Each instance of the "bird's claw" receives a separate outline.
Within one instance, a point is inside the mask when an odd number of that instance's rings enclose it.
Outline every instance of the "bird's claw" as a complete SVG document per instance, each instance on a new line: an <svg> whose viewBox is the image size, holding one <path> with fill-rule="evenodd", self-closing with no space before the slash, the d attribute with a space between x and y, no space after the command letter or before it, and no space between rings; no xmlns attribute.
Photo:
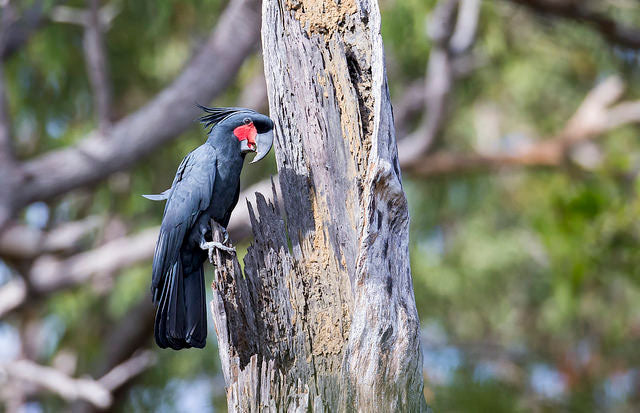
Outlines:
<svg viewBox="0 0 640 413"><path fill-rule="evenodd" d="M224 238L222 242L223 244L227 244L229 240L229 235L226 229L227 228L221 227L221 230L224 236Z"/></svg>
<svg viewBox="0 0 640 413"><path fill-rule="evenodd" d="M216 248L233 254L237 253L235 247L231 246L227 246L222 243L214 241L209 242L202 242L200 245L201 249L208 250L208 257L210 262L213 262L213 250Z"/></svg>

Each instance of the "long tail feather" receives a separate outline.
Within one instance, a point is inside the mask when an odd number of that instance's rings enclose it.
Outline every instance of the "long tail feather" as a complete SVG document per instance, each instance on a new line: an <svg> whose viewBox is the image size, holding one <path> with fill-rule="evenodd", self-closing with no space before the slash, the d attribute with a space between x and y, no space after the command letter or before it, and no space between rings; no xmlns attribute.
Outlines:
<svg viewBox="0 0 640 413"><path fill-rule="evenodd" d="M204 348L206 341L206 315L204 281L202 266L190 274L183 274L182 260L178 259L169 271L166 277L159 300L155 323L155 339L159 347L164 348L170 347L177 350L191 347Z"/></svg>

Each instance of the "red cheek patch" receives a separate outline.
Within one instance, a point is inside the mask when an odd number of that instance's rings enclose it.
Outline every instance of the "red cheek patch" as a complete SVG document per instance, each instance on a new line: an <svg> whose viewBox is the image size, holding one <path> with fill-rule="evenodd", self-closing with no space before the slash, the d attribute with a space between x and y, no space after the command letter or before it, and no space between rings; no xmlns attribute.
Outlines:
<svg viewBox="0 0 640 413"><path fill-rule="evenodd" d="M255 148L256 144L255 139L257 135L257 131L253 123L248 124L240 126L234 129L233 133L239 141L247 140L250 148Z"/></svg>

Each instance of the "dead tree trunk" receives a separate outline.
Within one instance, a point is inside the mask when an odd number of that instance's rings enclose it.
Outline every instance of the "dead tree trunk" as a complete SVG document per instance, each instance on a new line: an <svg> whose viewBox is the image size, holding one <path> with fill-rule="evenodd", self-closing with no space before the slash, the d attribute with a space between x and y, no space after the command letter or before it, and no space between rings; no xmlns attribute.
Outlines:
<svg viewBox="0 0 640 413"><path fill-rule="evenodd" d="M423 393L422 364L419 342L419 323L411 280L408 249L408 208L402 186L385 71L378 5L375 0L263 0L262 38L271 115L276 125L276 156L284 211L258 194L256 210L249 208L255 239L246 257L244 278L235 257L217 252L212 308L226 384L229 411L427 411Z"/></svg>

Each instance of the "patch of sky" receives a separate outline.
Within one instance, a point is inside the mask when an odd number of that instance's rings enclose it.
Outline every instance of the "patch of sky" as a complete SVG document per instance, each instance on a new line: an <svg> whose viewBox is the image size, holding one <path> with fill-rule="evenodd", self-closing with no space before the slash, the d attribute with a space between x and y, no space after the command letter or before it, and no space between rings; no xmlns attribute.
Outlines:
<svg viewBox="0 0 640 413"><path fill-rule="evenodd" d="M461 182L455 182L450 185L447 194L449 202L454 209L459 209L466 205L468 196L468 187L465 183Z"/></svg>
<svg viewBox="0 0 640 413"><path fill-rule="evenodd" d="M445 239L443 230L440 226L436 226L428 233L426 237L422 238L417 242L417 246L420 251L429 257L429 259L434 261L434 265L440 262L445 251Z"/></svg>
<svg viewBox="0 0 640 413"><path fill-rule="evenodd" d="M638 378L639 374L637 370L628 370L622 371L613 374L606 379L603 385L604 392L606 403L610 405L627 401L629 397L633 394L634 390L638 384Z"/></svg>
<svg viewBox="0 0 640 413"><path fill-rule="evenodd" d="M38 338L42 345L43 356L48 357L52 356L57 349L66 329L64 322L56 315L49 315L43 320Z"/></svg>
<svg viewBox="0 0 640 413"><path fill-rule="evenodd" d="M433 383L440 385L449 385L453 380L455 372L461 367L463 360L463 356L458 348L454 346L445 346L438 348L423 349L423 368L429 379Z"/></svg>
<svg viewBox="0 0 640 413"><path fill-rule="evenodd" d="M49 218L49 208L46 203L42 202L36 202L27 206L25 213L25 218L27 225L33 228L43 229L47 225Z"/></svg>
<svg viewBox="0 0 640 413"><path fill-rule="evenodd" d="M448 336L446 332L441 323L436 320L427 320L422 323L421 336L422 344L423 348L428 347L437 346L441 346L446 345L448 340Z"/></svg>
<svg viewBox="0 0 640 413"><path fill-rule="evenodd" d="M557 370L545 364L535 364L532 368L530 376L530 384L533 390L542 397L549 399L557 399L562 397L566 393L567 387L567 381L565 376Z"/></svg>
<svg viewBox="0 0 640 413"><path fill-rule="evenodd" d="M473 375L473 379L475 382L484 383L482 382L492 381L500 377L501 368L499 364L495 362L491 361L481 361L475 364Z"/></svg>
<svg viewBox="0 0 640 413"><path fill-rule="evenodd" d="M60 118L51 118L46 122L45 127L47 133L50 137L54 139L58 139L63 136L67 129L68 124L67 120Z"/></svg>
<svg viewBox="0 0 640 413"><path fill-rule="evenodd" d="M0 322L0 363L12 360L18 357L21 345L19 335L17 329L7 323Z"/></svg>
<svg viewBox="0 0 640 413"><path fill-rule="evenodd" d="M28 402L21 406L20 412L23 413L43 413L44 411L41 404L37 402Z"/></svg>
<svg viewBox="0 0 640 413"><path fill-rule="evenodd" d="M631 49L622 47L614 47L613 49L614 53L618 58L622 60L628 64L640 64L640 53L636 50Z"/></svg>
<svg viewBox="0 0 640 413"><path fill-rule="evenodd" d="M8 282L11 278L11 270L6 264L3 260L0 259L0 285L2 285Z"/></svg>
<svg viewBox="0 0 640 413"><path fill-rule="evenodd" d="M49 71L47 74L46 78L46 82L49 87L57 94L61 93L60 92L60 82L57 74L56 71Z"/></svg>

